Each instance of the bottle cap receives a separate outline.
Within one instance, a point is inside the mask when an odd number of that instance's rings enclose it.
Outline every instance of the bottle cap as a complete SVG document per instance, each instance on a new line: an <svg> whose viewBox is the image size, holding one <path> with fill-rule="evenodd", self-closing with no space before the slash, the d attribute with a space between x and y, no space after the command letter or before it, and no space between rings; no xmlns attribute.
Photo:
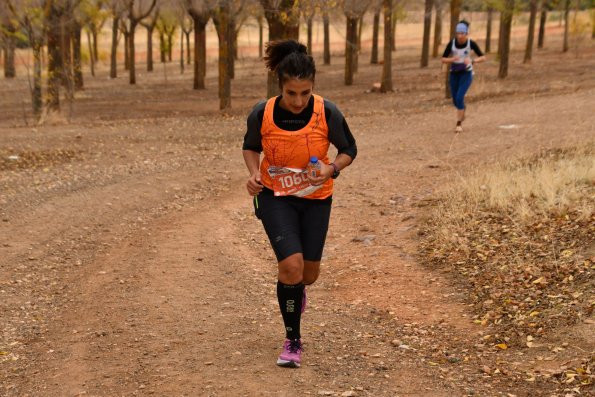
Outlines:
<svg viewBox="0 0 595 397"><path fill-rule="evenodd" d="M317 156L313 156L310 158L310 162L313 163L317 163L318 161L318 160Z"/></svg>

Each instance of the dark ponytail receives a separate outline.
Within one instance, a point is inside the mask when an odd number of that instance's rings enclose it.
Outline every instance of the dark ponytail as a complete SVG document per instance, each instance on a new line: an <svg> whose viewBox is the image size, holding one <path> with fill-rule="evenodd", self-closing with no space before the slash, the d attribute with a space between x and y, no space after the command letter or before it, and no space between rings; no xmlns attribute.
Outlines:
<svg viewBox="0 0 595 397"><path fill-rule="evenodd" d="M302 44L294 40L283 40L269 42L266 47L266 54L264 58L266 67L271 71L276 73L278 78L280 87L289 79L308 79L314 81L316 70L313 58L307 54L307 48Z"/></svg>

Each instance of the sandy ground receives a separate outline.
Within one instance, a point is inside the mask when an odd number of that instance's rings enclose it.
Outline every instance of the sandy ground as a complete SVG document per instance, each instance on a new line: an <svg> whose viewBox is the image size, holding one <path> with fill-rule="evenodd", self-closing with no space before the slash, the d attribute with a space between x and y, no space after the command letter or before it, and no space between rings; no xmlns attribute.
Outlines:
<svg viewBox="0 0 595 397"><path fill-rule="evenodd" d="M522 53L515 53L510 76L504 83L496 80L497 62L479 66L469 98L469 109L464 134L454 135L454 110L443 96L443 79L437 59L425 70L418 69L417 49L406 48L395 54L395 93L382 95L366 92L380 76L380 66L366 65L369 54L364 53L354 86L344 87L342 58L333 58L333 66L319 66L316 92L334 101L342 109L358 141L359 156L337 181L330 229L319 282L308 289L309 305L303 318L304 366L296 371L274 366L284 335L275 295L276 263L244 188L247 175L240 151L247 112L264 94L265 80L259 60L241 59L233 86L233 110L222 115L217 109L215 67L210 63L206 91L192 91L189 74L180 75L175 65L139 77L138 87L127 86L125 77L109 81L104 67L72 104L64 103L64 114L71 122L36 127L18 99L26 97L24 78L2 83L0 126L0 331L0 393L4 396L279 396L302 395L373 396L547 396L588 395L594 390L540 376L589 357L593 349L593 326L585 323L551 335L536 348L501 352L481 342L489 330L472 323L473 314L463 302L465 292L447 273L430 269L417 259L417 228L434 195L482 164L505 161L546 148L573 145L594 138L595 48L587 41L579 58L552 48L536 53L533 65L521 65Z"/></svg>

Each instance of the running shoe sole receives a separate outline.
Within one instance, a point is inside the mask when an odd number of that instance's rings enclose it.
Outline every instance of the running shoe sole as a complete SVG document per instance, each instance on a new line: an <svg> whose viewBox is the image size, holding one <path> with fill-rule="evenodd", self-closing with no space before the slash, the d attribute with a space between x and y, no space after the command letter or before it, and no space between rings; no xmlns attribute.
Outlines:
<svg viewBox="0 0 595 397"><path fill-rule="evenodd" d="M293 361L288 361L280 359L277 360L277 365L281 367L288 368L300 368L300 363Z"/></svg>

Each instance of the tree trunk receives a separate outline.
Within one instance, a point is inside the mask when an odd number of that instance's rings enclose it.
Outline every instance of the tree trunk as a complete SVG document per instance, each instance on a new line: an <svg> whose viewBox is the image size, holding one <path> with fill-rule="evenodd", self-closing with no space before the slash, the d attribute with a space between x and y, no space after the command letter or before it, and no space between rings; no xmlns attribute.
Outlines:
<svg viewBox="0 0 595 397"><path fill-rule="evenodd" d="M205 31L207 22L202 19L204 19L197 16L193 16L194 26L194 43L195 41L194 50L194 84L193 88L196 90L201 89L205 89L206 61L206 31Z"/></svg>
<svg viewBox="0 0 595 397"><path fill-rule="evenodd" d="M346 18L346 33L345 56L345 85L349 86L353 84L354 66L354 54L357 50L357 18L348 16Z"/></svg>
<svg viewBox="0 0 595 397"><path fill-rule="evenodd" d="M159 30L159 38L160 58L160 62L162 63L166 63L166 43L165 34L163 30Z"/></svg>
<svg viewBox="0 0 595 397"><path fill-rule="evenodd" d="M128 71L130 70L130 42L129 44L130 38L130 34L128 31L124 31L126 32L123 32L125 46L124 50L125 56L125 70Z"/></svg>
<svg viewBox="0 0 595 397"><path fill-rule="evenodd" d="M442 22L443 14L442 16L443 4L443 0L438 0L433 4L435 4L436 14L435 19L434 36L432 56L434 58L438 57L441 44L442 44Z"/></svg>
<svg viewBox="0 0 595 397"><path fill-rule="evenodd" d="M182 75L184 72L185 67L184 50L184 32L182 29L180 33L181 34L180 41L180 71Z"/></svg>
<svg viewBox="0 0 595 397"><path fill-rule="evenodd" d="M323 17L324 44L323 55L323 61L324 65L331 65L330 38L330 18L328 12L324 12Z"/></svg>
<svg viewBox="0 0 595 397"><path fill-rule="evenodd" d="M569 48L569 23L570 1L572 0L565 0L564 7L564 31L563 48L563 52L567 52Z"/></svg>
<svg viewBox="0 0 595 397"><path fill-rule="evenodd" d="M394 30L392 20L393 14L392 16L393 0L383 0L384 18L384 56L380 92L389 92L393 91L392 78L392 49L394 41L393 36Z"/></svg>
<svg viewBox="0 0 595 397"><path fill-rule="evenodd" d="M527 63L531 62L532 56L532 52L534 40L534 34L536 18L537 10L537 0L530 0L530 16L525 54L523 63Z"/></svg>
<svg viewBox="0 0 595 397"><path fill-rule="evenodd" d="M455 36L456 26L459 20L462 2L462 0L451 0L450 5L450 24L449 37L451 38ZM447 66L445 76L445 96L447 99L452 97L450 90L449 80L450 72L450 68Z"/></svg>
<svg viewBox="0 0 595 397"><path fill-rule="evenodd" d="M4 64L4 78L15 78L16 76L15 57L16 41L13 35L17 30L10 23L5 27L9 34L4 35L5 63Z"/></svg>
<svg viewBox="0 0 595 397"><path fill-rule="evenodd" d="M491 52L491 37L492 33L493 13L493 8L489 7L487 11L487 20L486 37L485 50L486 54Z"/></svg>
<svg viewBox="0 0 595 397"><path fill-rule="evenodd" d="M186 64L189 65L190 65L191 61L191 52L190 39L190 35L191 31L187 31L189 32L184 32L186 39L186 59L187 57Z"/></svg>
<svg viewBox="0 0 595 397"><path fill-rule="evenodd" d="M114 17L112 25L112 40L110 58L110 78L117 78L117 58L118 36L118 27L120 21L118 17Z"/></svg>
<svg viewBox="0 0 595 397"><path fill-rule="evenodd" d="M62 83L66 90L66 97L72 100L74 93L74 86L73 82L74 78L72 56L72 14L66 14L62 15L61 22L62 52L63 68L62 79Z"/></svg>
<svg viewBox="0 0 595 397"><path fill-rule="evenodd" d="M46 22L47 26L46 39L48 50L48 73L47 82L48 86L47 91L47 108L48 112L60 112L60 87L62 79L63 64L62 59L62 47L60 12L54 5L47 8Z"/></svg>
<svg viewBox="0 0 595 397"><path fill-rule="evenodd" d="M313 20L313 15L307 18L307 51L309 55L312 55L313 51L312 50L312 40Z"/></svg>
<svg viewBox="0 0 595 397"><path fill-rule="evenodd" d="M218 83L218 94L220 102L219 110L223 110L231 108L231 85L229 60L232 56L231 52L232 50L232 24L230 12L230 6L228 1L222 1L217 8L217 18L214 19L219 41L219 51L218 70L219 74Z"/></svg>
<svg viewBox="0 0 595 397"><path fill-rule="evenodd" d="M501 24L502 22L501 31L501 42L499 45L499 57L500 61L498 78L503 79L507 77L508 75L509 58L511 33L513 14L515 0L506 0L505 7L502 13Z"/></svg>
<svg viewBox="0 0 595 397"><path fill-rule="evenodd" d="M129 34L129 84L134 85L136 84L135 63L135 34L136 24L132 20L131 23Z"/></svg>
<svg viewBox="0 0 595 397"><path fill-rule="evenodd" d="M93 54L92 43L91 34L88 29L87 32L87 37L89 53L91 74L94 78L95 74L95 59ZM115 78L111 76L111 70L110 73L110 78Z"/></svg>
<svg viewBox="0 0 595 397"><path fill-rule="evenodd" d="M372 47L370 64L378 64L378 38L379 34L380 16L380 10L374 12L373 26Z"/></svg>
<svg viewBox="0 0 595 397"><path fill-rule="evenodd" d="M356 40L357 44L354 59L354 73L358 73L359 59L359 55L361 51L361 39L363 32L363 15L358 18L357 22L358 26L357 27L357 38Z"/></svg>
<svg viewBox="0 0 595 397"><path fill-rule="evenodd" d="M74 77L74 85L76 90L82 90L84 85L83 78L81 56L81 34L82 28L80 24L74 19L73 26L73 55Z"/></svg>
<svg viewBox="0 0 595 397"><path fill-rule="evenodd" d="M228 74L230 79L235 79L235 61L237 57L237 48L236 21L234 16L230 14L228 17L229 18L228 29L229 29L228 36L229 41L228 42L230 46L228 53L229 58L228 61Z"/></svg>
<svg viewBox="0 0 595 397"><path fill-rule="evenodd" d="M167 32L167 42L168 46L167 49L167 53L168 61L171 62L172 62L173 58L173 38L175 31L173 28L171 32Z"/></svg>
<svg viewBox="0 0 595 397"><path fill-rule="evenodd" d="M153 33L155 25L146 25L147 33L147 71L151 73L154 69L153 60Z"/></svg>
<svg viewBox="0 0 595 397"><path fill-rule="evenodd" d="M422 50L420 66L423 68L428 66L429 62L429 52L430 42L431 28L432 16L433 0L425 0L424 23L423 35Z"/></svg>
<svg viewBox="0 0 595 397"><path fill-rule="evenodd" d="M33 113L38 117L41 115L42 111L42 68L41 55L42 49L41 44L35 44L32 46L34 63L33 77L32 100Z"/></svg>
<svg viewBox="0 0 595 397"><path fill-rule="evenodd" d="M544 45L545 33L545 27L547 20L547 13L548 1L546 0L542 0L542 5L540 17L540 21L538 37L538 49L542 49Z"/></svg>
<svg viewBox="0 0 595 397"><path fill-rule="evenodd" d="M396 11L394 12L393 13L391 22L392 26L392 51L396 51L397 47L396 46L396 36L397 18L398 20L397 15Z"/></svg>
<svg viewBox="0 0 595 397"><path fill-rule="evenodd" d="M98 34L97 30L95 26L93 26L92 29L93 49L93 50L94 59L97 61L99 60L98 45Z"/></svg>
<svg viewBox="0 0 595 397"><path fill-rule="evenodd" d="M265 19L261 16L258 16L257 21L258 21L259 33L259 48L258 46L259 52L259 59L262 59L264 54L264 23L263 19Z"/></svg>

